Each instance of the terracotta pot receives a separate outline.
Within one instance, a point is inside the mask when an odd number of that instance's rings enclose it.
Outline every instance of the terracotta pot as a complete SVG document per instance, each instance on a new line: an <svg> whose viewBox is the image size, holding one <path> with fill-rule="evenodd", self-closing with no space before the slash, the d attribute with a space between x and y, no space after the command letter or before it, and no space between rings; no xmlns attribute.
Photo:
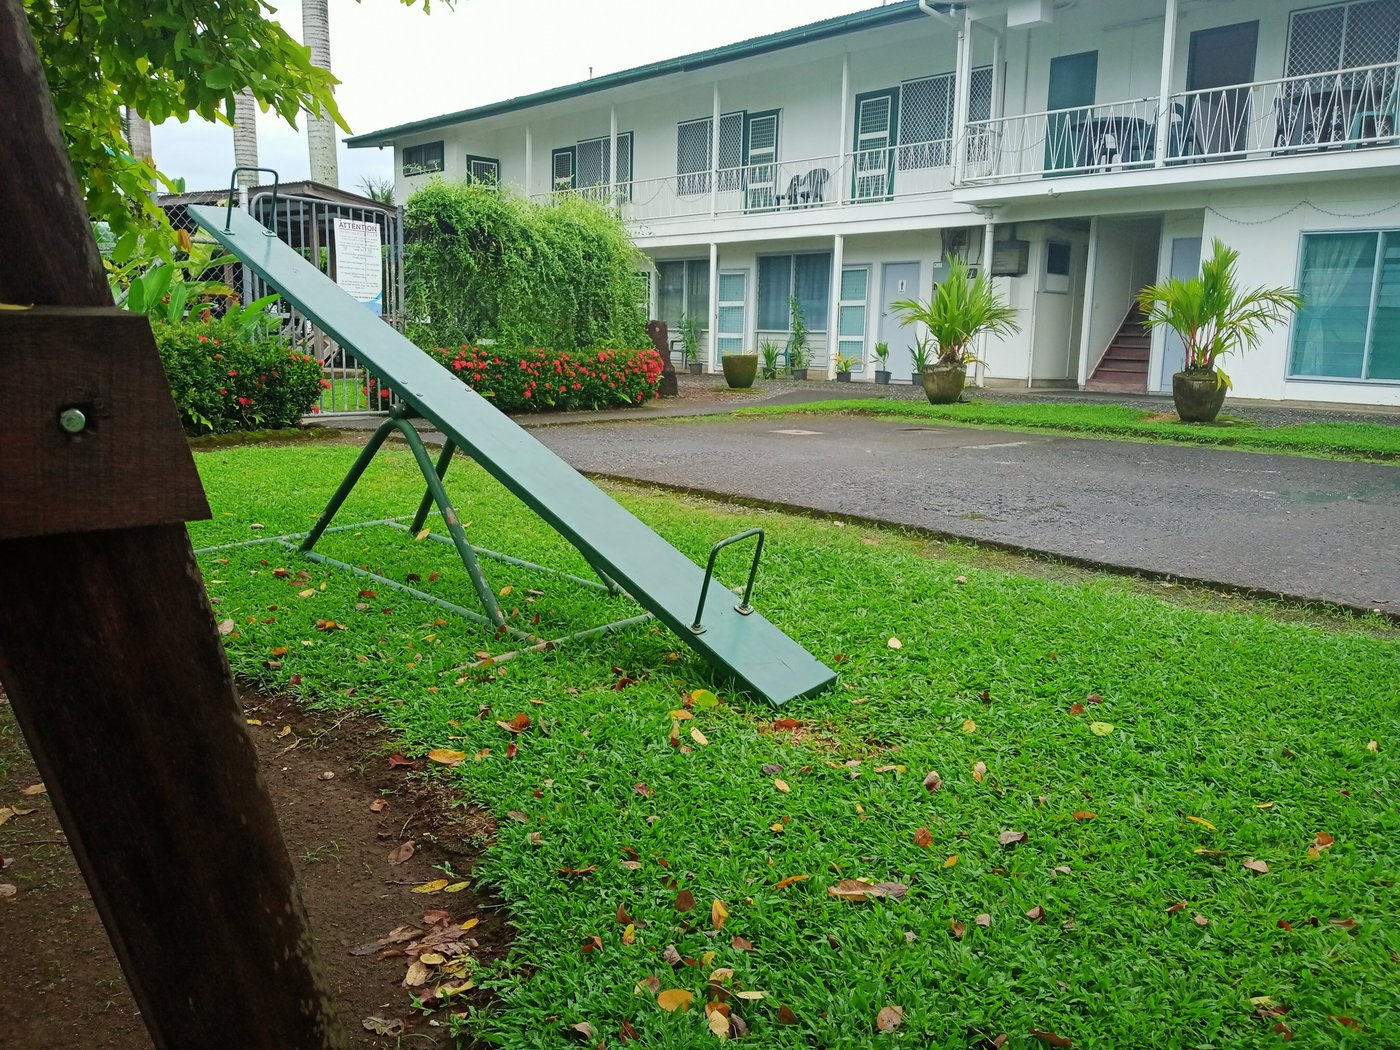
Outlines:
<svg viewBox="0 0 1400 1050"><path fill-rule="evenodd" d="M958 401L963 391L966 379L966 366L961 364L953 365L931 365L923 372L921 378L924 391L930 404L952 404Z"/></svg>
<svg viewBox="0 0 1400 1050"><path fill-rule="evenodd" d="M752 386L756 378L759 359L756 354L731 354L722 357L722 369L728 385L732 389L746 389Z"/></svg>
<svg viewBox="0 0 1400 1050"><path fill-rule="evenodd" d="M1179 418L1184 422L1213 422L1220 411L1226 398L1227 390L1215 371L1179 371L1173 375L1172 387L1175 406Z"/></svg>

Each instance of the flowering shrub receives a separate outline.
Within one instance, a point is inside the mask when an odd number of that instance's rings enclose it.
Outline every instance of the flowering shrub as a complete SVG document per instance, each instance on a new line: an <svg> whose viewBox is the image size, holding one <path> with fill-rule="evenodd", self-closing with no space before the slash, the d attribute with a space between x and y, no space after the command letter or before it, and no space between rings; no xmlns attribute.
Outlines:
<svg viewBox="0 0 1400 1050"><path fill-rule="evenodd" d="M205 320L191 318L179 321L154 320L153 329L163 365L187 434L222 433L237 430L287 427L295 424L303 415L316 410L323 383L320 365L310 356L291 351L281 338L241 332L230 322L212 318Z"/></svg>
<svg viewBox="0 0 1400 1050"><path fill-rule="evenodd" d="M455 348L433 348L427 352L480 394L488 398L501 410L591 409L640 403L657 396L657 388L664 365L653 349L616 349L561 351L539 349L510 350L463 345Z"/></svg>

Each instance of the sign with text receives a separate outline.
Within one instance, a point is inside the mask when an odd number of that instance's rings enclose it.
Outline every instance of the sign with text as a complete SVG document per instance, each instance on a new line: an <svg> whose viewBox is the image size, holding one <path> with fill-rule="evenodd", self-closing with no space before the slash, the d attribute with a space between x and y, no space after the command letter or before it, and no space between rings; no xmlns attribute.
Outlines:
<svg viewBox="0 0 1400 1050"><path fill-rule="evenodd" d="M376 223L337 218L335 222L336 282L339 286L378 316L383 313L383 295L382 240L380 226Z"/></svg>

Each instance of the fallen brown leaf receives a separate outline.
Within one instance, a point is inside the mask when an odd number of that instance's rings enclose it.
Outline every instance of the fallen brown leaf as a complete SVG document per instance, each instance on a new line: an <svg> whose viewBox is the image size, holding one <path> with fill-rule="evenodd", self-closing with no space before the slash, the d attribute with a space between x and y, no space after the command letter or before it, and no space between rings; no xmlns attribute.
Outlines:
<svg viewBox="0 0 1400 1050"><path fill-rule="evenodd" d="M794 1011L787 1004L781 1004L777 1013L777 1019L780 1024L787 1025L798 1025L799 1021Z"/></svg>
<svg viewBox="0 0 1400 1050"><path fill-rule="evenodd" d="M687 912L691 910L695 907L695 901L692 891L685 889L678 892L674 902L675 907L678 912Z"/></svg>
<svg viewBox="0 0 1400 1050"><path fill-rule="evenodd" d="M942 783L941 777L937 771L933 770L928 773L923 781L923 785L928 792L932 793L941 789Z"/></svg>
<svg viewBox="0 0 1400 1050"><path fill-rule="evenodd" d="M989 913L981 913L973 920L979 927L988 928L992 925L992 919Z"/></svg>
<svg viewBox="0 0 1400 1050"><path fill-rule="evenodd" d="M403 863L412 857L415 851L415 842L411 840L402 843L390 852L387 857L388 864L396 866Z"/></svg>
<svg viewBox="0 0 1400 1050"><path fill-rule="evenodd" d="M1246 858L1242 863L1243 867L1254 872L1262 874L1270 871L1267 865L1264 861L1251 858Z"/></svg>
<svg viewBox="0 0 1400 1050"><path fill-rule="evenodd" d="M800 874L782 878L774 887L777 890L782 890L801 881L807 880L810 876L807 874Z"/></svg>
<svg viewBox="0 0 1400 1050"><path fill-rule="evenodd" d="M965 935L967 928L965 924L950 919L949 923L952 934L959 940L962 940Z"/></svg>
<svg viewBox="0 0 1400 1050"><path fill-rule="evenodd" d="M839 899L861 901L879 898L888 898L901 901L907 894L909 886L896 882L873 883L856 879L843 879L837 885L827 887L828 894Z"/></svg>
<svg viewBox="0 0 1400 1050"><path fill-rule="evenodd" d="M660 992L657 998L657 1002L660 1007L668 1012L686 1012L693 998L692 993L686 990L673 988Z"/></svg>
<svg viewBox="0 0 1400 1050"><path fill-rule="evenodd" d="M973 777L976 782L981 782L986 774L987 768L984 762L979 761L973 765Z"/></svg>
<svg viewBox="0 0 1400 1050"><path fill-rule="evenodd" d="M916 845L924 849L930 849L933 842L930 830L926 827L920 827L913 833L913 840Z"/></svg>
<svg viewBox="0 0 1400 1050"><path fill-rule="evenodd" d="M1034 922L1043 922L1045 917L1045 909L1040 906L1036 906L1025 913L1026 917Z"/></svg>
<svg viewBox="0 0 1400 1050"><path fill-rule="evenodd" d="M745 938L741 936L736 935L731 938L731 947L740 951L750 952L754 950L753 944Z"/></svg>
<svg viewBox="0 0 1400 1050"><path fill-rule="evenodd" d="M904 1022L904 1007L897 1005L888 1005L880 1010L877 1015L876 1024L879 1031L886 1033L892 1032Z"/></svg>
<svg viewBox="0 0 1400 1050"><path fill-rule="evenodd" d="M729 913L726 905L724 901L719 899L712 900L711 913L711 920L713 929L718 930L722 929L728 917Z"/></svg>
<svg viewBox="0 0 1400 1050"><path fill-rule="evenodd" d="M998 837L998 843L1003 846L1013 846L1018 845L1026 841L1028 835L1024 832L1011 830L1003 830Z"/></svg>
<svg viewBox="0 0 1400 1050"><path fill-rule="evenodd" d="M1028 1029L1029 1034L1041 1040L1051 1047L1060 1048L1071 1048L1073 1044L1072 1040L1068 1038L1052 1032L1033 1029Z"/></svg>

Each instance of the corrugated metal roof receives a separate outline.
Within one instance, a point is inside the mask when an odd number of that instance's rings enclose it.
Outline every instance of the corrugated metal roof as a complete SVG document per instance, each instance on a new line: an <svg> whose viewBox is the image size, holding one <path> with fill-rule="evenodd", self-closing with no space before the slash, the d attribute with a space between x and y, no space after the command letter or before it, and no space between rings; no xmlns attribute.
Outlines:
<svg viewBox="0 0 1400 1050"><path fill-rule="evenodd" d="M803 44L921 17L917 0L901 0L883 6L832 18L727 45L493 103L349 137L345 140L350 148L393 145L396 140L446 127L543 105L657 78L757 56Z"/></svg>

